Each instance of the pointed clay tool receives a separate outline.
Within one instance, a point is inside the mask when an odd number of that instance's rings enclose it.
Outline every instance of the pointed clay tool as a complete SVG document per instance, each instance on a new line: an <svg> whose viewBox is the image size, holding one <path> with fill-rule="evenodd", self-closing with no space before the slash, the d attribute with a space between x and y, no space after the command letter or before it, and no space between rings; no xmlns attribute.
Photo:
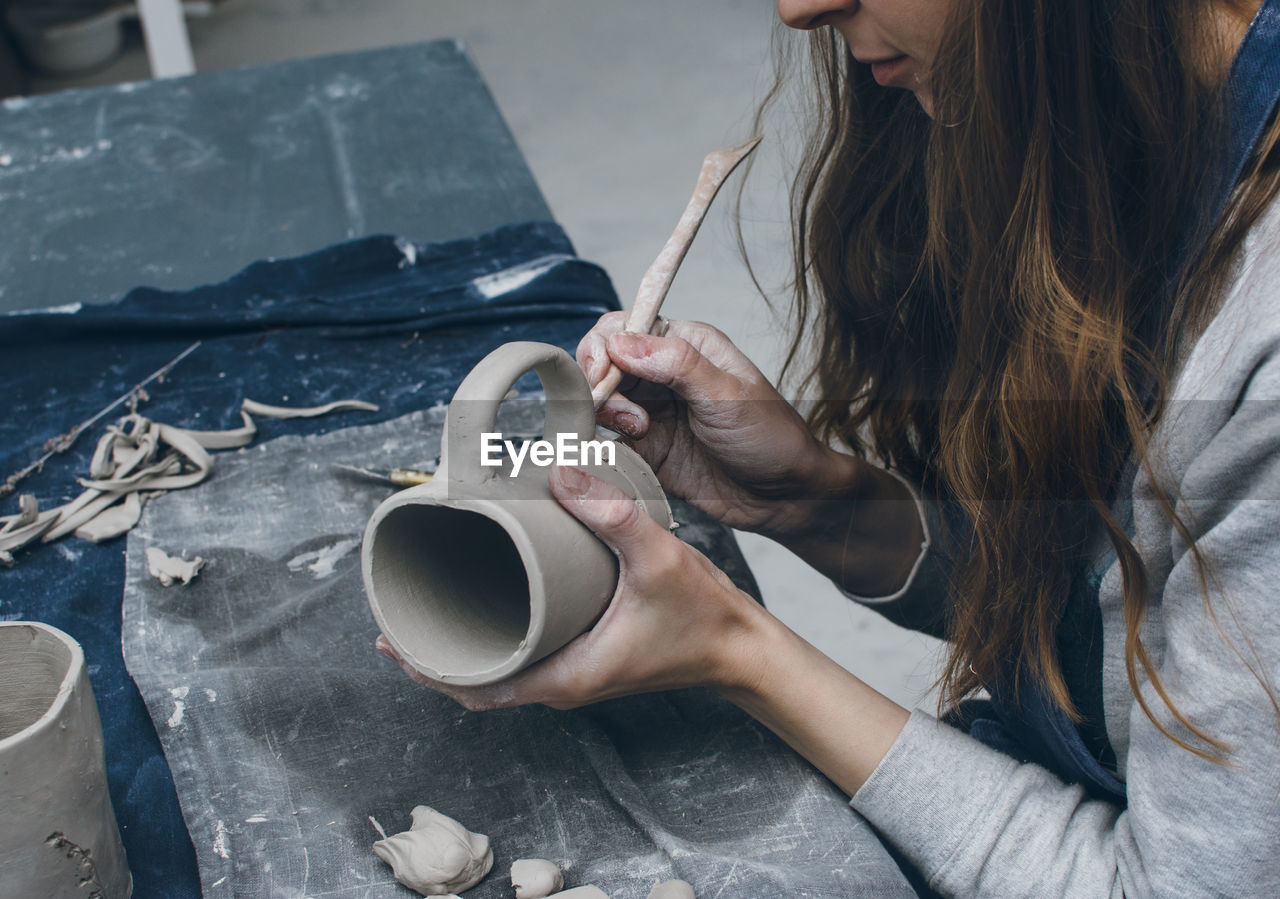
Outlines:
<svg viewBox="0 0 1280 899"><path fill-rule="evenodd" d="M626 326L628 332L649 333L658 319L659 311L675 276L714 198L729 175L760 143L761 137L755 137L739 145L714 151L705 158L694 192L675 230L643 277ZM593 406L598 409L619 385L623 373L615 366L611 365L605 377L592 392Z"/></svg>
<svg viewBox="0 0 1280 899"><path fill-rule="evenodd" d="M389 470L376 470L342 463L332 462L332 467L343 472L351 474L371 480L400 487L414 486L430 482L434 476L434 472L417 469L396 468Z"/></svg>

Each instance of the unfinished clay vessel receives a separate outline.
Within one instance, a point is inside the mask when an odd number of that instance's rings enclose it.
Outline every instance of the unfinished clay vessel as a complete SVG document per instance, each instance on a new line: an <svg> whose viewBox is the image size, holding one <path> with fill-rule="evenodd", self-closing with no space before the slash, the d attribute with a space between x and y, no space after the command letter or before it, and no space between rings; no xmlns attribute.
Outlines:
<svg viewBox="0 0 1280 899"><path fill-rule="evenodd" d="M131 879L107 789L101 726L79 643L58 629L34 622L0 622L0 894L7 896L71 897L100 896L104 899L120 899L131 894Z"/></svg>
<svg viewBox="0 0 1280 899"><path fill-rule="evenodd" d="M447 412L440 464L432 482L399 492L378 507L367 525L362 550L364 584L376 622L401 659L432 679L467 685L498 682L546 656L589 628L607 605L617 585L618 564L612 552L553 498L548 482L549 466L533 461L536 444L519 467L508 458L495 466L494 438L498 408L513 384L527 371L536 371L547 397L542 439L553 445L577 446L596 441L592 397L584 375L569 355L553 345L518 341L501 347L480 361L458 388ZM611 483L639 501L644 511L665 528L672 525L671 513L659 483L645 462L626 446L612 441L613 465L590 449L573 465Z"/></svg>

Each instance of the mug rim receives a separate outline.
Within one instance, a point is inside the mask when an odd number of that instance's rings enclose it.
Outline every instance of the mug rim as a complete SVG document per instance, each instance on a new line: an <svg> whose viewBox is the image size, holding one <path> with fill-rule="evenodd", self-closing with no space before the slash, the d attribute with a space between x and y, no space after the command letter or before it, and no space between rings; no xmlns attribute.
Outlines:
<svg viewBox="0 0 1280 899"><path fill-rule="evenodd" d="M35 631L43 631L70 650L70 658L56 694L46 710L32 723L11 735L0 740L0 753L30 738L40 730L51 726L60 718L85 667L83 650L79 642L57 627L37 621L0 622L0 628L25 628Z"/></svg>
<svg viewBox="0 0 1280 899"><path fill-rule="evenodd" d="M449 674L426 665L405 647L399 638L388 629L379 591L374 588L371 552L362 552L362 567L369 604L380 631L404 661L421 674L439 682L466 685L488 684L499 681L519 670L531 656L545 633L547 607L544 586L540 580L527 578L529 601L529 625L520 643L501 663L493 667L463 674ZM365 542L372 540L376 528L393 512L406 506L430 506L478 514L500 526L516 548L526 572L530 571L530 560L535 558L533 543L524 525L505 505L510 502L528 500L499 500L481 497L452 496L447 503L431 488L433 484L429 483L401 491L380 505L366 527Z"/></svg>

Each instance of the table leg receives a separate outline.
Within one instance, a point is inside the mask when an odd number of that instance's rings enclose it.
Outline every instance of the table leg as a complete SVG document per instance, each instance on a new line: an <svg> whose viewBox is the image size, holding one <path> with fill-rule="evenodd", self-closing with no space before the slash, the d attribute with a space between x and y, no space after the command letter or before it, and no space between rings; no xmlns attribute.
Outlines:
<svg viewBox="0 0 1280 899"><path fill-rule="evenodd" d="M196 71L181 2L177 0L137 0L138 12L144 34L153 78L165 78L192 74Z"/></svg>

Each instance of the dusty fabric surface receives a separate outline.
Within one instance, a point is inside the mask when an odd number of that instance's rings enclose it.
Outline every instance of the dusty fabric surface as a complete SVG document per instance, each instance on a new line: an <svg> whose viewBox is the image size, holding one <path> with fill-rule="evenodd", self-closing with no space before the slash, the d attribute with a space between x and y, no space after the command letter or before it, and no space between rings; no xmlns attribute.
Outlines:
<svg viewBox="0 0 1280 899"><path fill-rule="evenodd" d="M552 222L531 222L439 245L384 236L366 237L301 257L258 262L225 282L178 293L139 288L116 303L0 316L0 371L9 404L0 419L0 479L42 456L44 442L88 419L197 341L201 343L161 382L152 382L139 412L177 427L212 430L240 427L243 398L279 405L313 405L350 397L371 400L382 408L301 420L259 420L258 441L289 434L310 434L389 419L448 400L465 373L490 350L511 339L538 340L572 348L600 314L618 306L606 273L577 257L562 230ZM124 579L124 541L98 543L66 538L15 551L15 567L0 569L0 619L51 623L81 642L103 726L109 789L134 877L136 899L181 899L200 895L195 859L164 757L144 703L121 658L120 604ZM49 509L78 495L101 429L126 412L123 406L18 486ZM19 510L17 494L0 501L0 513Z"/></svg>
<svg viewBox="0 0 1280 899"><path fill-rule="evenodd" d="M709 691L693 690L620 700L569 713L539 707L474 714L413 683L371 647L377 631L363 594L358 545L365 521L390 488L333 473L332 461L386 469L430 461L438 452L443 406L388 422L307 437L287 436L222 457L212 479L200 489L153 500L128 542L123 633L126 660L160 734L197 853L205 896L408 896L369 848L378 837L370 816L391 833L408 828L410 809L425 803L492 838L495 868L467 897L510 896L509 864L518 857L544 857L566 869L566 887L594 882L616 899L643 899L657 881L680 877L705 897L913 895L874 834L833 786L762 727ZM749 572L728 532L678 503L679 535L713 557L742 587L754 592ZM163 587L146 573L145 549L152 546L208 560L198 579L184 587ZM523 431L540 411L528 402L501 429Z"/></svg>

